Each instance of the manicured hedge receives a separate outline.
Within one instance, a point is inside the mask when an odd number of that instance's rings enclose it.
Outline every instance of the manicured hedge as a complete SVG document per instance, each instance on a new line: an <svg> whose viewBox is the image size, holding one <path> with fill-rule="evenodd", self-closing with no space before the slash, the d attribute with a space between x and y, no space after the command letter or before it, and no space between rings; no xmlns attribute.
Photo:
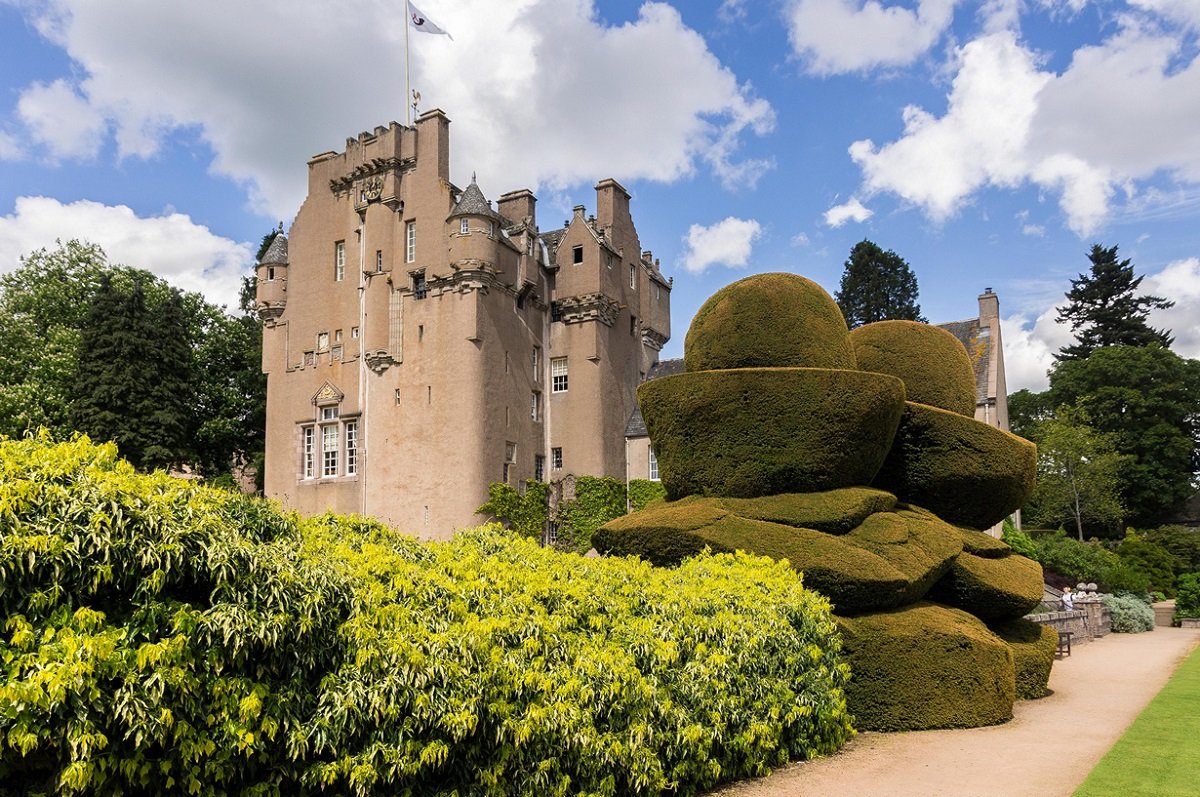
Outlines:
<svg viewBox="0 0 1200 797"><path fill-rule="evenodd" d="M850 487L825 492L805 493L790 493L746 499L732 498L718 498L715 504L743 517L817 530L832 534L845 534L860 524L872 513L891 511L896 505L896 497L884 491L863 487Z"/></svg>
<svg viewBox="0 0 1200 797"><path fill-rule="evenodd" d="M0 441L0 662L0 791L24 794L470 794L474 795L691 794L792 759L832 752L851 734L841 687L847 676L827 601L804 589L792 569L759 557L701 555L670 571L637 562L559 554L493 527L461 534L449 543L423 545L367 520L329 516L301 522L267 504L165 477L138 475L108 447L79 440L55 446L43 441Z"/></svg>
<svg viewBox="0 0 1200 797"><path fill-rule="evenodd" d="M686 336L684 360L686 369L691 372L717 369L764 367L793 367L854 369L856 365L845 321L836 303L818 284L798 275L787 273L769 273L751 276L726 286L711 296L697 312Z"/></svg>
<svg viewBox="0 0 1200 797"><path fill-rule="evenodd" d="M913 321L887 320L858 327L849 335L860 370L888 374L901 378L905 384L908 400L925 404L973 418L976 404L976 380L971 361L962 343L951 333L941 328Z"/></svg>
<svg viewBox="0 0 1200 797"><path fill-rule="evenodd" d="M965 610L986 620L1022 617L1039 604L1044 596L1043 570L1040 564L1023 556L1013 555L1002 558L985 558L964 552L957 558L947 574L935 585L928 595L931 599Z"/></svg>
<svg viewBox="0 0 1200 797"><path fill-rule="evenodd" d="M638 397L659 464L662 481L671 499L697 494L731 497L752 497L782 493L819 491L870 483L890 449L903 407L903 384L895 377L854 371L796 368L758 368L678 374L649 381L638 388Z"/></svg>
<svg viewBox="0 0 1200 797"><path fill-rule="evenodd" d="M1036 447L1027 440L958 414L909 401L906 406L892 449L872 485L895 494L899 499L929 509L946 521L979 529L990 527L1021 507L1032 492L1036 468Z"/></svg>
<svg viewBox="0 0 1200 797"><path fill-rule="evenodd" d="M1013 655L1009 645L989 631L980 620L960 610L923 602L902 609L852 618L837 618L843 637L843 648L853 675L845 692L858 729L883 731L965 727L976 727L1004 722L1011 718L1015 691Z"/></svg>
<svg viewBox="0 0 1200 797"><path fill-rule="evenodd" d="M930 513L916 508L900 508L896 512L871 515L860 527L843 537L847 543L875 553L903 574L907 582L901 600L892 606L915 602L924 597L935 583L949 570L962 548L959 536L953 528ZM886 608L879 603L874 608Z"/></svg>
<svg viewBox="0 0 1200 797"><path fill-rule="evenodd" d="M961 537L964 551L985 558L1005 558L1014 552L1009 544L989 534L972 529L956 527Z"/></svg>
<svg viewBox="0 0 1200 797"><path fill-rule="evenodd" d="M1016 698L1021 699L1036 699L1044 696L1057 650L1058 634L1054 628L1020 618L990 626L992 631L1011 646L1014 659Z"/></svg>

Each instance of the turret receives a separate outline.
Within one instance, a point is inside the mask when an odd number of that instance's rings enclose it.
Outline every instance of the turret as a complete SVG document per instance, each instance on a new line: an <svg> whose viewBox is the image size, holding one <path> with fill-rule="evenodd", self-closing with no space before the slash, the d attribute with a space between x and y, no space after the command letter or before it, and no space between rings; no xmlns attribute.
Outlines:
<svg viewBox="0 0 1200 797"><path fill-rule="evenodd" d="M259 318L269 326L273 326L285 310L286 300L288 261L288 251L287 240L280 223L280 228L256 268L256 299L254 308Z"/></svg>

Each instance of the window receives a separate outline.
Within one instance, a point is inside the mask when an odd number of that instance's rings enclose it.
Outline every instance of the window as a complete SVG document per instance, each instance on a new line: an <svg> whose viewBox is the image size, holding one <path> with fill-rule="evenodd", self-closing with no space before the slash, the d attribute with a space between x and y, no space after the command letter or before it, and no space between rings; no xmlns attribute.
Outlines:
<svg viewBox="0 0 1200 797"><path fill-rule="evenodd" d="M335 344L330 351L330 357L331 361L341 361L343 358L343 346L340 344Z"/></svg>
<svg viewBox="0 0 1200 797"><path fill-rule="evenodd" d="M556 471L563 469L563 452L561 447L554 447L551 451L552 469Z"/></svg>
<svg viewBox="0 0 1200 797"><path fill-rule="evenodd" d="M406 223L406 251L405 260L410 263L415 262L416 246L416 224L414 220Z"/></svg>
<svg viewBox="0 0 1200 797"><path fill-rule="evenodd" d="M582 245L577 245L573 247L573 264L577 265L583 263L583 249Z"/></svg>
<svg viewBox="0 0 1200 797"><path fill-rule="evenodd" d="M540 393L534 391L531 395L531 420L538 421L540 417Z"/></svg>
<svg viewBox="0 0 1200 797"><path fill-rule="evenodd" d="M303 448L302 477L305 479L310 479L314 477L315 459L315 429L311 426L307 426L303 428Z"/></svg>
<svg viewBox="0 0 1200 797"><path fill-rule="evenodd" d="M503 467L503 482L507 484L510 480L515 462L516 450L516 444L511 442L506 442L505 447L505 461Z"/></svg>
<svg viewBox="0 0 1200 797"><path fill-rule="evenodd" d="M653 448L650 448L648 454L648 479L655 481L660 481L657 458Z"/></svg>
<svg viewBox="0 0 1200 797"><path fill-rule="evenodd" d="M629 270L629 284L631 289L636 289L636 266L631 263Z"/></svg>
<svg viewBox="0 0 1200 797"><path fill-rule="evenodd" d="M470 233L469 226L469 219L464 217L460 221L460 233L465 235Z"/></svg>
<svg viewBox="0 0 1200 797"><path fill-rule="evenodd" d="M268 266L266 273L266 282L274 281L275 275L275 271L274 266Z"/></svg>
<svg viewBox="0 0 1200 797"><path fill-rule="evenodd" d="M557 393L562 392L566 392L568 388L568 368L567 357L551 358L552 392Z"/></svg>
<svg viewBox="0 0 1200 797"><path fill-rule="evenodd" d="M426 298L427 294L427 285L424 272L412 275L412 289L415 300L422 300Z"/></svg>
<svg viewBox="0 0 1200 797"><path fill-rule="evenodd" d="M357 339L359 336L359 327L355 326L351 328L351 335L352 339Z"/></svg>
<svg viewBox="0 0 1200 797"><path fill-rule="evenodd" d="M334 277L335 281L343 281L345 274L345 241L339 241L335 243L335 250Z"/></svg>
<svg viewBox="0 0 1200 797"><path fill-rule="evenodd" d="M401 405L401 392L399 388L394 389L394 402L397 406Z"/></svg>
<svg viewBox="0 0 1200 797"><path fill-rule="evenodd" d="M540 370L541 348L535 346L532 350L531 355L532 377L534 384L540 382Z"/></svg>
<svg viewBox="0 0 1200 797"><path fill-rule="evenodd" d="M562 308L558 301L551 301L551 321L558 322L562 320Z"/></svg>
<svg viewBox="0 0 1200 797"><path fill-rule="evenodd" d="M339 426L335 424L329 424L321 426L322 438L322 469L321 476L326 477L338 476L339 442Z"/></svg>
<svg viewBox="0 0 1200 797"><path fill-rule="evenodd" d="M494 222L488 220L487 225L487 232L488 236L493 236L495 231Z"/></svg>
<svg viewBox="0 0 1200 797"><path fill-rule="evenodd" d="M329 406L321 408L321 420L324 421L336 420L339 416L340 412L338 406Z"/></svg>
<svg viewBox="0 0 1200 797"><path fill-rule="evenodd" d="M545 481L545 457L542 455L535 455L534 479L538 481Z"/></svg>
<svg viewBox="0 0 1200 797"><path fill-rule="evenodd" d="M337 329L334 333L334 342L338 343L342 342L343 338L343 329Z"/></svg>
<svg viewBox="0 0 1200 797"><path fill-rule="evenodd" d="M318 333L316 347L318 351L326 351L329 347L330 336L328 331L323 331Z"/></svg>
<svg viewBox="0 0 1200 797"><path fill-rule="evenodd" d="M631 315L630 320L629 331L631 336L636 336L637 332L637 320L636 316Z"/></svg>
<svg viewBox="0 0 1200 797"><path fill-rule="evenodd" d="M383 254L382 250L376 250L375 265L375 270L378 274L383 271Z"/></svg>
<svg viewBox="0 0 1200 797"><path fill-rule="evenodd" d="M527 234L526 245L526 252L527 256L532 256L534 247L534 240L532 234Z"/></svg>
<svg viewBox="0 0 1200 797"><path fill-rule="evenodd" d="M348 421L345 425L346 455L346 475L351 476L357 474L358 444L357 421Z"/></svg>

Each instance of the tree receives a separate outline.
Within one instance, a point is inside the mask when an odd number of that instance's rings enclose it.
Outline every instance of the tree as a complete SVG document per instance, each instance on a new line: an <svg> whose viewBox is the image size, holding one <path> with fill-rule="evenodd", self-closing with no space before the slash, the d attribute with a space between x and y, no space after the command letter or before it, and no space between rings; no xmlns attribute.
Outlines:
<svg viewBox="0 0 1200 797"><path fill-rule="evenodd" d="M846 262L839 290L834 296L850 328L879 321L892 319L923 321L917 301L918 293L917 281L907 262L892 250L884 251L874 243L865 239L853 247Z"/></svg>
<svg viewBox="0 0 1200 797"><path fill-rule="evenodd" d="M1048 392L1035 393L1027 389L1022 389L1008 396L1009 430L1014 434L1036 442L1038 437L1038 425L1054 415Z"/></svg>
<svg viewBox="0 0 1200 797"><path fill-rule="evenodd" d="M73 427L97 440L115 440L122 455L140 468L159 468L191 461L188 445L194 416L190 404L193 392L191 344L181 296L177 293L155 307L147 304L145 286L139 279L128 289L115 286L110 276L104 276L82 323L70 415Z"/></svg>
<svg viewBox="0 0 1200 797"><path fill-rule="evenodd" d="M1090 528L1119 529L1124 512L1121 504L1117 470L1121 457L1114 451L1112 438L1089 427L1086 412L1074 407L1061 407L1053 418L1040 422L1038 429L1038 470L1036 486L1027 508L1030 522L1038 526L1055 527L1069 521L1074 526L1078 539L1083 542L1085 524Z"/></svg>
<svg viewBox="0 0 1200 797"><path fill-rule="evenodd" d="M1099 348L1084 360L1061 360L1051 372L1049 396L1052 406L1076 405L1086 410L1092 428L1111 436L1116 452L1125 455L1118 468L1122 501L1128 513L1127 522L1139 528L1151 527L1169 519L1195 491L1196 473L1200 465L1200 361L1184 359L1156 343L1145 347L1113 346Z"/></svg>
<svg viewBox="0 0 1200 797"><path fill-rule="evenodd" d="M1170 346L1172 339L1168 331L1155 330L1146 323L1151 309L1167 309L1175 304L1160 297L1135 294L1143 278L1135 277L1130 259L1117 261L1117 245L1107 249L1095 243L1088 256L1092 264L1090 274L1080 274L1078 279L1071 280L1072 288L1066 293L1067 305L1058 309L1058 322L1069 321L1078 342L1060 350L1055 356L1058 360L1079 360L1087 357L1098 348L1110 346L1146 346L1158 343L1165 348Z"/></svg>

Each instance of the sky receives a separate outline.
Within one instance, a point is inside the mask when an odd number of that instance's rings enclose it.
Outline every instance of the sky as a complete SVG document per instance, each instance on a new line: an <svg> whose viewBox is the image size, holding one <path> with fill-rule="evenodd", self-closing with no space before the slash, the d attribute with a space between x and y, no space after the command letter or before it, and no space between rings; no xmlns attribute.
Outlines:
<svg viewBox="0 0 1200 797"><path fill-rule="evenodd" d="M419 12L450 35L411 32L407 62L421 112L440 107L451 120L451 180L464 188L474 174L489 199L523 187L536 192L541 230L557 228L577 203L595 211L594 184L611 176L628 188L640 239L672 280L673 337L661 356L679 356L694 311L718 288L752 273L798 272L836 293L850 248L865 238L904 257L918 278L922 313L934 324L975 317L978 294L990 287L1000 298L1009 389L1044 389L1052 353L1072 338L1054 317L1093 244L1117 245L1144 279L1140 289L1177 302L1150 322L1173 331L1178 354L1200 358L1200 0L915 0L676 0L672 3L574 0L420 0ZM112 261L151 270L179 287L232 307L261 237L280 222L290 225L306 192L308 159L367 129L406 119L404 0L209 0L198 4L149 0L0 0L0 273L14 269L25 254L74 238L101 244Z"/></svg>

